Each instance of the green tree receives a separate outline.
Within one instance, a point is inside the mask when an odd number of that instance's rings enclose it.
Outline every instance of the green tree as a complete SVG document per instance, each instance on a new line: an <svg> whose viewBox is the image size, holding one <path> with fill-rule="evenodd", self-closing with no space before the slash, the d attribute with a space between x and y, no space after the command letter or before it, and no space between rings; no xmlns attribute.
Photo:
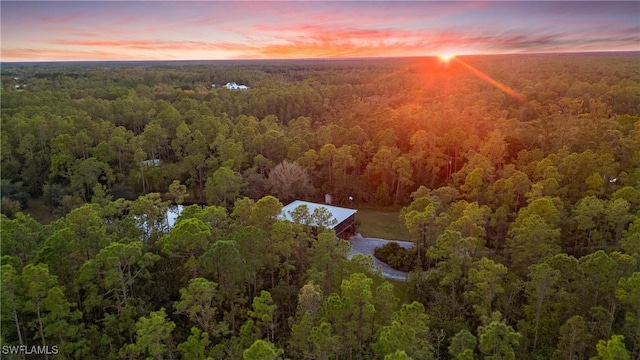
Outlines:
<svg viewBox="0 0 640 360"><path fill-rule="evenodd" d="M263 327L267 338L274 340L275 336L275 321L274 314L277 307L274 303L270 292L262 290L259 296L253 298L252 309L247 313L250 317L255 319L255 322L258 327Z"/></svg>
<svg viewBox="0 0 640 360"><path fill-rule="evenodd" d="M584 358L590 336L585 320L582 316L576 315L567 320L560 329L560 334L557 347L553 355L552 359L563 360L575 360Z"/></svg>
<svg viewBox="0 0 640 360"><path fill-rule="evenodd" d="M399 195L401 190L401 186L409 186L413 185L412 177L413 173L413 169L410 160L405 156L400 156L392 163L392 167L396 174L395 204L399 204Z"/></svg>
<svg viewBox="0 0 640 360"><path fill-rule="evenodd" d="M167 196L169 200L180 206L189 195L186 189L186 186L181 184L179 180L174 180L169 186L169 190Z"/></svg>
<svg viewBox="0 0 640 360"><path fill-rule="evenodd" d="M397 350L395 353L391 354L385 355L384 360L411 360L414 358L409 357L404 350Z"/></svg>
<svg viewBox="0 0 640 360"><path fill-rule="evenodd" d="M451 340L448 350L453 359L458 360L474 360L475 358L474 351L476 347L477 343L476 337L467 330L463 329L458 332Z"/></svg>
<svg viewBox="0 0 640 360"><path fill-rule="evenodd" d="M582 257L579 261L579 268L583 275L579 285L578 292L583 306L587 307L598 324L591 329L593 335L597 338L609 338L613 332L613 325L618 304L615 297L615 293L618 286L618 280L621 278L627 278L632 274L636 266L635 259L625 254L614 252L608 254L601 250Z"/></svg>
<svg viewBox="0 0 640 360"><path fill-rule="evenodd" d="M319 312L319 323L326 322L331 325L331 329L339 340L339 345L335 350L338 357L343 357L351 353L357 353L362 350L359 346L359 340L357 330L357 314L352 302L348 299L342 297L336 293L333 293L325 299Z"/></svg>
<svg viewBox="0 0 640 360"><path fill-rule="evenodd" d="M267 341L261 340L256 340L251 346L243 352L243 360L276 360L284 353L282 349L277 348L273 343Z"/></svg>
<svg viewBox="0 0 640 360"><path fill-rule="evenodd" d="M382 326L390 323L395 309L398 307L399 300L394 293L394 287L389 281L384 281L383 283L377 286L374 293L375 295L373 300L376 311L375 318L376 326Z"/></svg>
<svg viewBox="0 0 640 360"><path fill-rule="evenodd" d="M432 132L427 132L421 129L417 131L410 138L409 142L411 146L410 156L414 165L416 182L428 185L430 187L434 186L441 169L446 167L448 163L446 156L438 145L438 136Z"/></svg>
<svg viewBox="0 0 640 360"><path fill-rule="evenodd" d="M253 207L251 211L250 217L252 224L267 232L276 221L282 210L283 205L276 197L268 195L258 200Z"/></svg>
<svg viewBox="0 0 640 360"><path fill-rule="evenodd" d="M133 132L129 131L122 127L116 127L113 131L111 136L108 142L109 146L115 153L116 157L118 161L118 169L120 173L123 173L123 158L128 155L127 152L131 152L130 140L133 136Z"/></svg>
<svg viewBox="0 0 640 360"><path fill-rule="evenodd" d="M386 204L390 202L389 194L389 190L392 189L396 176L393 165L394 161L396 161L399 155L399 150L396 148L389 148L385 146L379 149L365 169L364 175L368 180L373 188L378 188L380 193L377 200L381 202L381 204ZM380 189L385 189L384 191L380 191Z"/></svg>
<svg viewBox="0 0 640 360"><path fill-rule="evenodd" d="M229 166L233 170L237 171L242 168L246 161L247 155L243 143L224 137L220 134L216 137L216 141L212 144L214 147L218 156L218 161L225 166Z"/></svg>
<svg viewBox="0 0 640 360"><path fill-rule="evenodd" d="M414 301L412 304L403 304L401 308L394 317L390 325L381 327L377 337L377 341L373 344L373 348L380 357L402 350L406 351L407 355L413 358L420 359L434 359L433 346L429 342L429 337L430 331L428 325L429 319L422 304Z"/></svg>
<svg viewBox="0 0 640 360"><path fill-rule="evenodd" d="M298 312L298 315L291 327L291 334L288 343L288 354L289 354L295 357L310 357L313 350L310 338L312 329L314 328L312 315L307 312Z"/></svg>
<svg viewBox="0 0 640 360"><path fill-rule="evenodd" d="M518 217L525 218L534 215L541 217L547 224L554 226L558 226L562 214L557 203L558 198L545 197L530 200L529 204L518 212Z"/></svg>
<svg viewBox="0 0 640 360"><path fill-rule="evenodd" d="M573 220L576 224L576 228L581 231L581 238L585 239L585 243L581 244L590 248L595 245L603 245L605 235L604 228L607 225L606 212L605 208L606 202L597 198L594 196L588 196L583 198L578 202L573 210Z"/></svg>
<svg viewBox="0 0 640 360"><path fill-rule="evenodd" d="M357 184L354 180L354 175L356 164L356 160L353 153L353 147L348 145L344 145L337 149L334 155L332 167L332 174L334 186L333 187L335 193L339 199L345 199L356 191Z"/></svg>
<svg viewBox="0 0 640 360"><path fill-rule="evenodd" d="M0 215L0 230L2 234L1 238L2 254L17 256L22 260L23 264L27 264L36 254L43 240L43 226L29 215L20 212L16 214L14 219L8 219L5 215Z"/></svg>
<svg viewBox="0 0 640 360"><path fill-rule="evenodd" d="M113 302L118 310L119 315L125 308L131 304L133 295L137 291L136 282L146 278L147 279L151 277L149 270L161 257L150 252L143 253L143 245L141 241L132 241L126 244L117 242L113 243L101 250L94 260L95 264L99 270L93 279L104 289L107 298L112 298ZM89 266L89 262L84 264Z"/></svg>
<svg viewBox="0 0 640 360"><path fill-rule="evenodd" d="M533 264L537 263L545 257L554 255L562 251L559 244L560 236L560 229L546 222L543 217L536 214L527 215L521 210L516 221L512 224L507 242L507 247L509 251L511 259L511 270L520 275L524 275L528 267Z"/></svg>
<svg viewBox="0 0 640 360"><path fill-rule="evenodd" d="M496 168L500 168L502 166L507 150L508 145L503 134L499 130L495 130L490 133L480 147L479 152L483 155L487 157Z"/></svg>
<svg viewBox="0 0 640 360"><path fill-rule="evenodd" d="M460 306L458 297L474 260L473 256L478 252L482 245L481 240L473 237L463 237L460 232L447 229L443 234L439 236L436 242L436 246L429 249L426 255L431 259L437 262L437 266L429 271L430 276L436 276L439 285L449 290L449 307L451 315L457 314Z"/></svg>
<svg viewBox="0 0 640 360"><path fill-rule="evenodd" d="M477 202L481 200L480 195L484 193L485 183L486 183L484 170L481 168L477 168L467 174L464 184L460 186L461 190L466 193L466 197L471 201Z"/></svg>
<svg viewBox="0 0 640 360"><path fill-rule="evenodd" d="M218 240L210 246L206 252L199 258L201 266L206 273L213 277L218 285L220 299L228 311L223 315L231 327L231 331L236 331L237 327L236 320L240 310L237 306L247 300L240 295L245 282L251 282L255 279L258 263L252 263L244 257L246 253L241 253L241 249L237 242L233 240ZM256 237L249 237L253 241Z"/></svg>
<svg viewBox="0 0 640 360"><path fill-rule="evenodd" d="M504 292L503 282L508 270L504 265L497 263L484 257L475 263L473 267L469 272L468 280L471 288L467 293L467 296L473 305L475 313L479 316L490 316L493 311L492 305L496 296Z"/></svg>
<svg viewBox="0 0 640 360"><path fill-rule="evenodd" d="M203 334L211 334L215 336L219 334L223 334L226 330L226 324L217 322L217 315L220 302L219 296L217 293L217 284L202 278L194 278L189 281L188 286L180 290L180 300L174 304L176 312L186 315L192 321L205 331Z"/></svg>
<svg viewBox="0 0 640 360"><path fill-rule="evenodd" d="M147 193L148 184L146 175L145 174L147 166L145 162L147 159L147 153L141 149L137 149L134 154L134 162L136 163L140 173L140 181L142 184L142 192Z"/></svg>
<svg viewBox="0 0 640 360"><path fill-rule="evenodd" d="M629 278L622 278L619 280L617 289L615 293L616 298L627 308L624 327L627 331L631 345L632 356L636 357L640 355L640 272L634 272Z"/></svg>
<svg viewBox="0 0 640 360"><path fill-rule="evenodd" d="M151 159L155 159L162 158L168 146L168 135L167 131L161 124L157 123L150 123L145 126L143 133L140 135L141 137L144 148L143 148L151 157Z"/></svg>
<svg viewBox="0 0 640 360"><path fill-rule="evenodd" d="M49 292L57 284L57 278L49 273L48 267L44 264L27 264L22 271L22 282L25 286L25 299L24 310L36 314L35 329L41 341L42 346L46 346L44 319L45 317L44 311L46 310L44 302ZM48 354L45 354L45 358L48 358Z"/></svg>
<svg viewBox="0 0 640 360"><path fill-rule="evenodd" d="M227 211L224 207L218 206L209 206L203 207L196 205L191 205L191 206L184 208L178 220L179 221L190 218L196 219L208 226L211 230L211 234L210 238L212 242L227 237L230 232L231 222L228 216Z"/></svg>
<svg viewBox="0 0 640 360"><path fill-rule="evenodd" d="M528 286L527 291L535 307L535 321L534 330L533 351L535 351L537 346L539 325L545 300L554 294L557 290L556 285L560 276L560 272L558 270L554 269L546 263L541 263L539 264L535 264L530 267L529 276L531 280Z"/></svg>
<svg viewBox="0 0 640 360"><path fill-rule="evenodd" d="M162 237L159 241L162 246L162 252L185 260L184 266L191 271L193 277L197 277L198 271L198 266L197 259L204 253L207 248L211 234L211 229L201 221L194 218L180 220L167 234Z"/></svg>
<svg viewBox="0 0 640 360"><path fill-rule="evenodd" d="M347 242L336 242L335 234L331 232L319 233L317 240L312 243L312 248L310 251L310 268L308 272L310 280L319 285L323 294L329 294L339 291L343 277L346 277L345 271L349 249Z"/></svg>
<svg viewBox="0 0 640 360"><path fill-rule="evenodd" d="M369 278L364 274L360 273L351 274L349 278L342 281L341 290L346 302L353 309L352 313L355 315L356 327L356 333L360 349L362 349L366 340L374 334L370 334L371 329L365 325L372 323L373 317L375 313L375 308L373 304L372 291L371 287L373 280Z"/></svg>
<svg viewBox="0 0 640 360"><path fill-rule="evenodd" d="M23 331L20 321L19 314L23 308L22 300L19 291L24 286L20 283L21 279L17 273L15 268L10 264L3 264L0 270L1 284L0 290L1 292L2 306L0 309L2 315L2 319L10 319L14 323L19 345L24 345L23 335Z"/></svg>
<svg viewBox="0 0 640 360"><path fill-rule="evenodd" d="M336 355L340 346L340 338L334 334L331 324L326 322L322 322L317 326L312 329L308 338L312 348L311 355L318 359L328 360L334 355Z"/></svg>
<svg viewBox="0 0 640 360"><path fill-rule="evenodd" d="M228 167L222 166L207 178L205 187L207 195L207 200L209 204L218 205L228 208L230 208L235 200L239 195L244 186L241 174L238 173Z"/></svg>
<svg viewBox="0 0 640 360"><path fill-rule="evenodd" d="M44 332L46 336L57 344L63 357L84 357L89 355L90 345L88 339L83 339L84 335L83 330L84 324L77 324L82 317L81 311L77 310L73 310L75 304L68 302L64 294L64 289L58 285L50 289L43 303L45 310L49 313L43 318Z"/></svg>
<svg viewBox="0 0 640 360"><path fill-rule="evenodd" d="M492 210L487 206L480 206L477 202L470 203L463 201L458 202L454 203L449 211L452 220L448 227L449 229L460 232L465 237L472 237L476 239L482 240L482 245L484 245L484 238L486 234L485 226Z"/></svg>
<svg viewBox="0 0 640 360"><path fill-rule="evenodd" d="M204 190L206 181L205 176L207 170L211 164L211 160L207 156L209 149L207 142L203 134L198 130L194 131L193 139L187 146L185 150L187 155L183 157L182 166L187 170L189 177L187 184L195 187L200 201L204 200L205 191Z"/></svg>
<svg viewBox="0 0 640 360"><path fill-rule="evenodd" d="M623 231L631 221L635 219L634 215L630 213L630 204L624 199L612 199L606 203L606 215L610 231L613 233L613 244L618 246L623 235Z"/></svg>
<svg viewBox="0 0 640 360"><path fill-rule="evenodd" d="M621 246L627 254L634 255L640 265L640 217L638 217L630 224L628 228L624 233L623 237L621 241Z"/></svg>
<svg viewBox="0 0 640 360"><path fill-rule="evenodd" d="M321 177L327 184L322 190L329 190L327 189L333 186L333 162L334 156L336 152L336 147L333 143L328 143L323 145L318 155L319 155L318 161L322 166L320 171Z"/></svg>
<svg viewBox="0 0 640 360"><path fill-rule="evenodd" d="M597 352L597 356L591 358L591 360L630 360L630 355L625 346L623 341L624 337L621 335L614 335L608 340L600 340L596 346Z"/></svg>
<svg viewBox="0 0 640 360"><path fill-rule="evenodd" d="M436 205L427 197L423 197L421 198L415 199L409 207L403 209L401 216L404 220L406 226L416 243L416 251L418 255L418 266L421 266L423 262L423 254L429 246L435 245ZM424 208L417 203L428 203ZM423 208L419 210L413 209L414 207ZM406 209L412 209L412 210L403 211Z"/></svg>
<svg viewBox="0 0 640 360"><path fill-rule="evenodd" d="M209 338L208 333L202 331L196 327L191 327L191 334L184 343L180 343L177 347L177 349L182 355L185 360L213 360L212 357L207 356L207 348L211 342L210 342Z"/></svg>
<svg viewBox="0 0 640 360"><path fill-rule="evenodd" d="M136 330L136 342L123 347L120 352L121 356L131 355L149 358L155 358L159 360L170 356L172 351L170 347L172 336L171 334L175 327L175 323L167 319L166 313L164 307L161 310L150 313L149 317L142 317L137 321L135 326Z"/></svg>
<svg viewBox="0 0 640 360"><path fill-rule="evenodd" d="M139 197L130 204L129 209L129 215L138 223L142 226L144 230L145 240L150 240L155 233L164 231L164 226L166 218L166 212L170 202L163 202L159 193L150 193Z"/></svg>
<svg viewBox="0 0 640 360"><path fill-rule="evenodd" d="M98 161L93 156L84 160L78 160L74 166L71 178L71 188L76 191L77 194L82 197L84 201L89 201L93 194L92 190L97 183L102 182L111 183L115 180L111 169L108 164Z"/></svg>
<svg viewBox="0 0 640 360"><path fill-rule="evenodd" d="M505 323L504 320L500 320L500 314L495 312L487 325L478 327L478 347L485 355L484 359L496 360L501 359L516 360L514 347L518 345L521 335L510 326Z"/></svg>
<svg viewBox="0 0 640 360"><path fill-rule="evenodd" d="M47 264L49 271L60 279L61 283L67 286L73 284L74 277L74 273L86 259L81 255L77 253L77 249L74 249L76 240L76 235L68 228L66 227L54 232L45 242L35 259L38 262Z"/></svg>
<svg viewBox="0 0 640 360"><path fill-rule="evenodd" d="M312 315L315 315L321 305L324 298L322 294L322 291L319 286L313 283L313 281L308 281L300 290L298 297L298 314L303 314L308 313Z"/></svg>

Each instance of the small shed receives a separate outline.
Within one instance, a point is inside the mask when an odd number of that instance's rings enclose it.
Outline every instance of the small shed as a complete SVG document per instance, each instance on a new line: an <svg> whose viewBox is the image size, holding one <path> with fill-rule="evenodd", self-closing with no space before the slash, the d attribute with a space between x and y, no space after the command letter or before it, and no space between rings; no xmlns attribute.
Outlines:
<svg viewBox="0 0 640 360"><path fill-rule="evenodd" d="M294 220L291 214L297 207L304 205L308 208L309 215L313 214L316 209L324 208L331 216L330 221L331 223L327 228L335 230L336 236L341 237L351 233L355 232L355 216L358 210L329 205L297 200L283 207L280 217L282 219L288 220L293 222ZM305 224L316 228L318 226L312 218L311 223Z"/></svg>

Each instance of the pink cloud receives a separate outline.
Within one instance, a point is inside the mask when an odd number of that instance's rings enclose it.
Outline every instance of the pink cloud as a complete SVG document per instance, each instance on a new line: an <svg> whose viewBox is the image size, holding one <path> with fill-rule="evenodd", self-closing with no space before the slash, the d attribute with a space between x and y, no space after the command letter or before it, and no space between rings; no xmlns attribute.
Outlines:
<svg viewBox="0 0 640 360"><path fill-rule="evenodd" d="M573 49L639 49L640 39L637 23L627 19L629 13L627 4L612 14L603 11L610 8L598 5L581 16L571 17L569 11L578 5L557 5L538 2L524 5L516 2L374 2L365 4L358 2L124 2L82 2L82 7L42 2L27 6L17 2L10 2L2 8L2 58L14 60L11 56L33 56L33 60L40 60L39 55L72 60L73 53L83 58L94 56L100 59L195 58L259 58L409 56L431 55L443 51L461 54L480 53L530 52ZM550 13L550 9L566 10L562 24Z"/></svg>
<svg viewBox="0 0 640 360"><path fill-rule="evenodd" d="M71 51L56 49L42 49L20 48L15 48L11 49L3 49L2 54L2 61L34 61L35 58L38 61L68 61L91 60L106 60L129 59L131 56L125 53L110 51ZM152 59L150 56L148 59Z"/></svg>
<svg viewBox="0 0 640 360"><path fill-rule="evenodd" d="M96 47L106 48L125 49L148 50L174 50L179 51L217 49L233 50L240 47L236 44L222 42L216 43L200 41L176 41L154 40L68 40L60 39L54 41L55 44L67 46Z"/></svg>
<svg viewBox="0 0 640 360"><path fill-rule="evenodd" d="M50 16L45 16L38 19L39 22L57 25L65 25L81 20L86 20L90 18L89 14L81 13L74 13L67 16L62 17Z"/></svg>

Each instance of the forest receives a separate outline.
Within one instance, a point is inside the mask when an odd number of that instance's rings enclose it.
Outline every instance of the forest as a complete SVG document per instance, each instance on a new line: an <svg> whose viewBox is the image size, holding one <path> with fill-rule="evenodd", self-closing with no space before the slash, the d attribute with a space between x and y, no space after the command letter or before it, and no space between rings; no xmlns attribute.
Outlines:
<svg viewBox="0 0 640 360"><path fill-rule="evenodd" d="M640 52L462 56L447 62L433 57L328 60L147 62L3 63L1 70L1 358L26 359L10 351L10 346L55 346L56 352L26 357L53 359L409 359L640 360ZM392 246L381 249L390 265L411 272L406 282L386 280L366 255L349 256L350 243L321 228L317 234L304 224L277 219L283 206L296 199L320 202L330 193L336 205L395 211L415 244L410 252ZM166 210L177 204L186 205L174 226L167 226ZM230 82L248 86L245 91L224 88Z"/></svg>

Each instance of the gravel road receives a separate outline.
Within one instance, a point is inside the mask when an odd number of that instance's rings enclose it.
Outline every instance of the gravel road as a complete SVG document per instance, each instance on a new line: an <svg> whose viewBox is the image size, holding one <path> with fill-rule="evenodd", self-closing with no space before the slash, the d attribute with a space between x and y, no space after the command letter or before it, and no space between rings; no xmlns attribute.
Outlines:
<svg viewBox="0 0 640 360"><path fill-rule="evenodd" d="M405 241L395 241L376 238L363 238L359 233L350 238L351 250L350 256L360 253L366 255L371 255L373 258L375 266L379 267L384 277L389 279L405 281L407 277L408 273L393 269L386 264L375 258L374 251L376 247L380 247L390 242L396 242L402 247L408 249L413 248L413 243Z"/></svg>

